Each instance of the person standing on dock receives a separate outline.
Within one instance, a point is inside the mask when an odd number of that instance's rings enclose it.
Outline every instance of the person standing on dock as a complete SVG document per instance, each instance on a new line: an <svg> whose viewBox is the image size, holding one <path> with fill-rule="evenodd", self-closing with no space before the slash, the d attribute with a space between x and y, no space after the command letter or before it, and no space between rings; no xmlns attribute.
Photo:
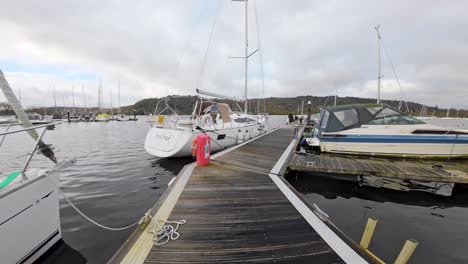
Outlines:
<svg viewBox="0 0 468 264"><path fill-rule="evenodd" d="M292 114L293 113L289 113L288 118L288 122L289 120L288 124L292 124L294 122L294 118Z"/></svg>

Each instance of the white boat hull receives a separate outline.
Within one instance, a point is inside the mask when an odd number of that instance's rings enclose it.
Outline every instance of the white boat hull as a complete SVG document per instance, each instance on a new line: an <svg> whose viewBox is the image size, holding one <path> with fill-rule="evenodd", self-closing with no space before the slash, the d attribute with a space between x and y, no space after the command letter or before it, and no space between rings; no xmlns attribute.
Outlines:
<svg viewBox="0 0 468 264"><path fill-rule="evenodd" d="M368 156L386 156L416 158L446 158L450 157L457 158L468 158L468 144L432 144L424 143L426 144L408 143L357 143L335 142L321 142L320 147L322 152L341 154L363 155Z"/></svg>
<svg viewBox="0 0 468 264"><path fill-rule="evenodd" d="M1 190L0 195L0 253L1 263L32 263L46 251L62 238L60 225L59 206L59 194L52 182L43 173L38 173L36 178L31 178L25 183L16 183ZM31 175L28 170L27 175Z"/></svg>
<svg viewBox="0 0 468 264"><path fill-rule="evenodd" d="M442 128L426 124L416 125L400 126L396 125L392 126L365 126L358 128L332 133L325 133L319 137L321 151L323 152L372 156L387 156L417 158L446 158L450 157L459 158L463 158L468 157L468 134L462 134L458 135L452 134L415 134L411 132L419 130L434 131L443 130ZM453 132L465 133L468 131L462 130L450 130Z"/></svg>
<svg viewBox="0 0 468 264"><path fill-rule="evenodd" d="M195 140L198 134L204 134L198 130L192 131L192 128L188 126L183 128L171 129L156 126L151 128L147 135L145 142L145 150L151 155L159 157L177 157L190 156L192 155L191 148L193 140ZM215 152L240 143L244 141L257 136L264 132L258 123L253 124L240 127L212 130L204 130L205 134L209 135L211 139L211 151ZM225 135L223 139L221 135Z"/></svg>

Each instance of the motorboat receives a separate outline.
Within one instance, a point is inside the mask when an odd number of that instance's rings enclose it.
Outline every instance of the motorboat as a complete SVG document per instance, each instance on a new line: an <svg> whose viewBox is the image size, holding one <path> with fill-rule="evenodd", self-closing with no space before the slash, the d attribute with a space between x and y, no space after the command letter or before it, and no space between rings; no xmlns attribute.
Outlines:
<svg viewBox="0 0 468 264"><path fill-rule="evenodd" d="M112 114L112 116L111 114L109 118L110 120L111 121L117 121L118 119L118 115L116 114Z"/></svg>
<svg viewBox="0 0 468 264"><path fill-rule="evenodd" d="M44 143L42 139L48 127L55 124L44 124L33 126L0 69L0 87L23 127L14 131L8 130L0 132L0 147L10 134L27 133L34 139L34 148L25 150L27 153L24 165L13 171L0 171L0 246L1 263L32 263L62 239L59 209L59 192L57 188L59 181L58 171L66 166L70 165L69 161L58 162L50 146ZM37 152L42 154L56 164L49 170L30 168L30 161ZM18 159L25 156L22 155L14 158ZM36 130L40 130L39 134Z"/></svg>
<svg viewBox="0 0 468 264"><path fill-rule="evenodd" d="M124 114L120 114L116 116L116 120L119 121L128 121L130 120L129 116L128 116Z"/></svg>
<svg viewBox="0 0 468 264"><path fill-rule="evenodd" d="M69 120L71 122L80 122L81 120L81 119L80 115L76 113L72 113L71 115L70 113Z"/></svg>
<svg viewBox="0 0 468 264"><path fill-rule="evenodd" d="M81 116L81 120L85 122L87 122L92 121L92 115L90 114L84 114Z"/></svg>
<svg viewBox="0 0 468 264"><path fill-rule="evenodd" d="M403 113L384 104L356 104L322 108L319 121L314 129L314 138L307 138L307 143L313 148L326 153L362 155L371 156L382 156L410 158L468 158L468 130L441 127L428 124L418 119Z"/></svg>
<svg viewBox="0 0 468 264"><path fill-rule="evenodd" d="M95 117L95 121L100 122L106 122L110 121L110 115L105 113L101 113L103 114L99 114Z"/></svg>
<svg viewBox="0 0 468 264"><path fill-rule="evenodd" d="M198 134L204 134L209 135L212 142L211 147L213 152L215 152L240 143L264 133L265 131L264 123L266 120L267 115L252 115L240 112L234 112L227 103L216 102L208 99L200 98L196 103L191 116L187 118L177 115L169 103L170 99L159 101L154 115L157 119L150 129L146 137L145 144L145 150L150 154L159 157L179 157L192 155L192 147ZM163 111L157 112L158 106L162 101L165 105L164 109L172 111L172 115L162 115Z"/></svg>

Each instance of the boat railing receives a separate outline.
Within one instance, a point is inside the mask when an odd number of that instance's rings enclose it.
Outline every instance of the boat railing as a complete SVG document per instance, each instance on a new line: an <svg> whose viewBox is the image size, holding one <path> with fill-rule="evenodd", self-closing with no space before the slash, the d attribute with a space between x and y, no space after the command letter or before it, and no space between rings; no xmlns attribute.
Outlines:
<svg viewBox="0 0 468 264"><path fill-rule="evenodd" d="M162 125L163 122L164 124L165 117L168 116L169 119L174 127L177 127L177 123L180 119L174 108L167 103L172 99L169 97L162 99L157 102L153 115L155 117L159 119L153 123L155 123ZM164 111L170 111L169 115L162 115L166 112ZM165 103L163 104L165 105L161 106L161 111L160 109L159 111L161 102Z"/></svg>
<svg viewBox="0 0 468 264"><path fill-rule="evenodd" d="M28 180L27 176L25 174L26 170L27 170L30 163L35 154L38 149L38 147L45 133L48 129L52 128L57 124L63 123L61 122L54 122L56 123L52 123L34 126L29 127L16 130L10 131L10 128L14 125L9 125L6 127L6 131L2 132L0 132L0 149L7 135L8 135L31 131L32 130L40 129L42 130L38 133L38 137L35 140L34 146L33 147L30 153L27 154L28 156L22 168L21 173L22 180L24 181Z"/></svg>

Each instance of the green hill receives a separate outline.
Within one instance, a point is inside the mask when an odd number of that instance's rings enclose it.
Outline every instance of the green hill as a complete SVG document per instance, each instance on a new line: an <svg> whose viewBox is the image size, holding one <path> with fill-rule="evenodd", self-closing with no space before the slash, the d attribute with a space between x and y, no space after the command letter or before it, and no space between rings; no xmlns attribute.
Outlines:
<svg viewBox="0 0 468 264"><path fill-rule="evenodd" d="M310 96L300 96L287 98L281 97L272 97L264 99L249 99L249 112L257 113L259 108L261 113L265 107L267 113L274 115L284 115L290 113L299 114L301 110L301 103L304 102L304 113L307 113L307 102L311 101L311 109L313 113L318 112L321 107L334 105L334 97L330 96L326 97ZM162 98L149 98L141 100L132 105L121 107L121 113L133 114L134 109L137 115L154 114L156 105L160 100L159 111L163 110L166 105L162 100L168 97ZM171 98L169 105L179 114L184 115L191 114L198 97L194 96L168 96ZM337 97L337 105L364 103L375 103L376 100L371 98L349 97ZM399 110L418 117L422 108L423 104L412 102L406 102ZM442 109L435 106L427 106L427 115L432 116L445 117L448 109ZM457 109L450 109L450 117L468 117L468 110L459 110L457 114ZM55 109L49 106L46 110L47 114L60 113L64 114L67 110L72 111L64 107L58 107ZM397 109L401 101L393 100L383 100L383 102ZM228 103L232 109L238 109L235 102L227 100L217 100L216 101ZM5 107L0 109L0 115L5 114L11 114L11 110ZM30 112L44 113L44 108L35 108L27 110ZM100 112L117 113L117 108L111 109L104 109ZM98 108L88 108L87 112L97 112ZM77 112L83 113L86 110L82 108L76 108ZM243 103L238 104L243 107Z"/></svg>

